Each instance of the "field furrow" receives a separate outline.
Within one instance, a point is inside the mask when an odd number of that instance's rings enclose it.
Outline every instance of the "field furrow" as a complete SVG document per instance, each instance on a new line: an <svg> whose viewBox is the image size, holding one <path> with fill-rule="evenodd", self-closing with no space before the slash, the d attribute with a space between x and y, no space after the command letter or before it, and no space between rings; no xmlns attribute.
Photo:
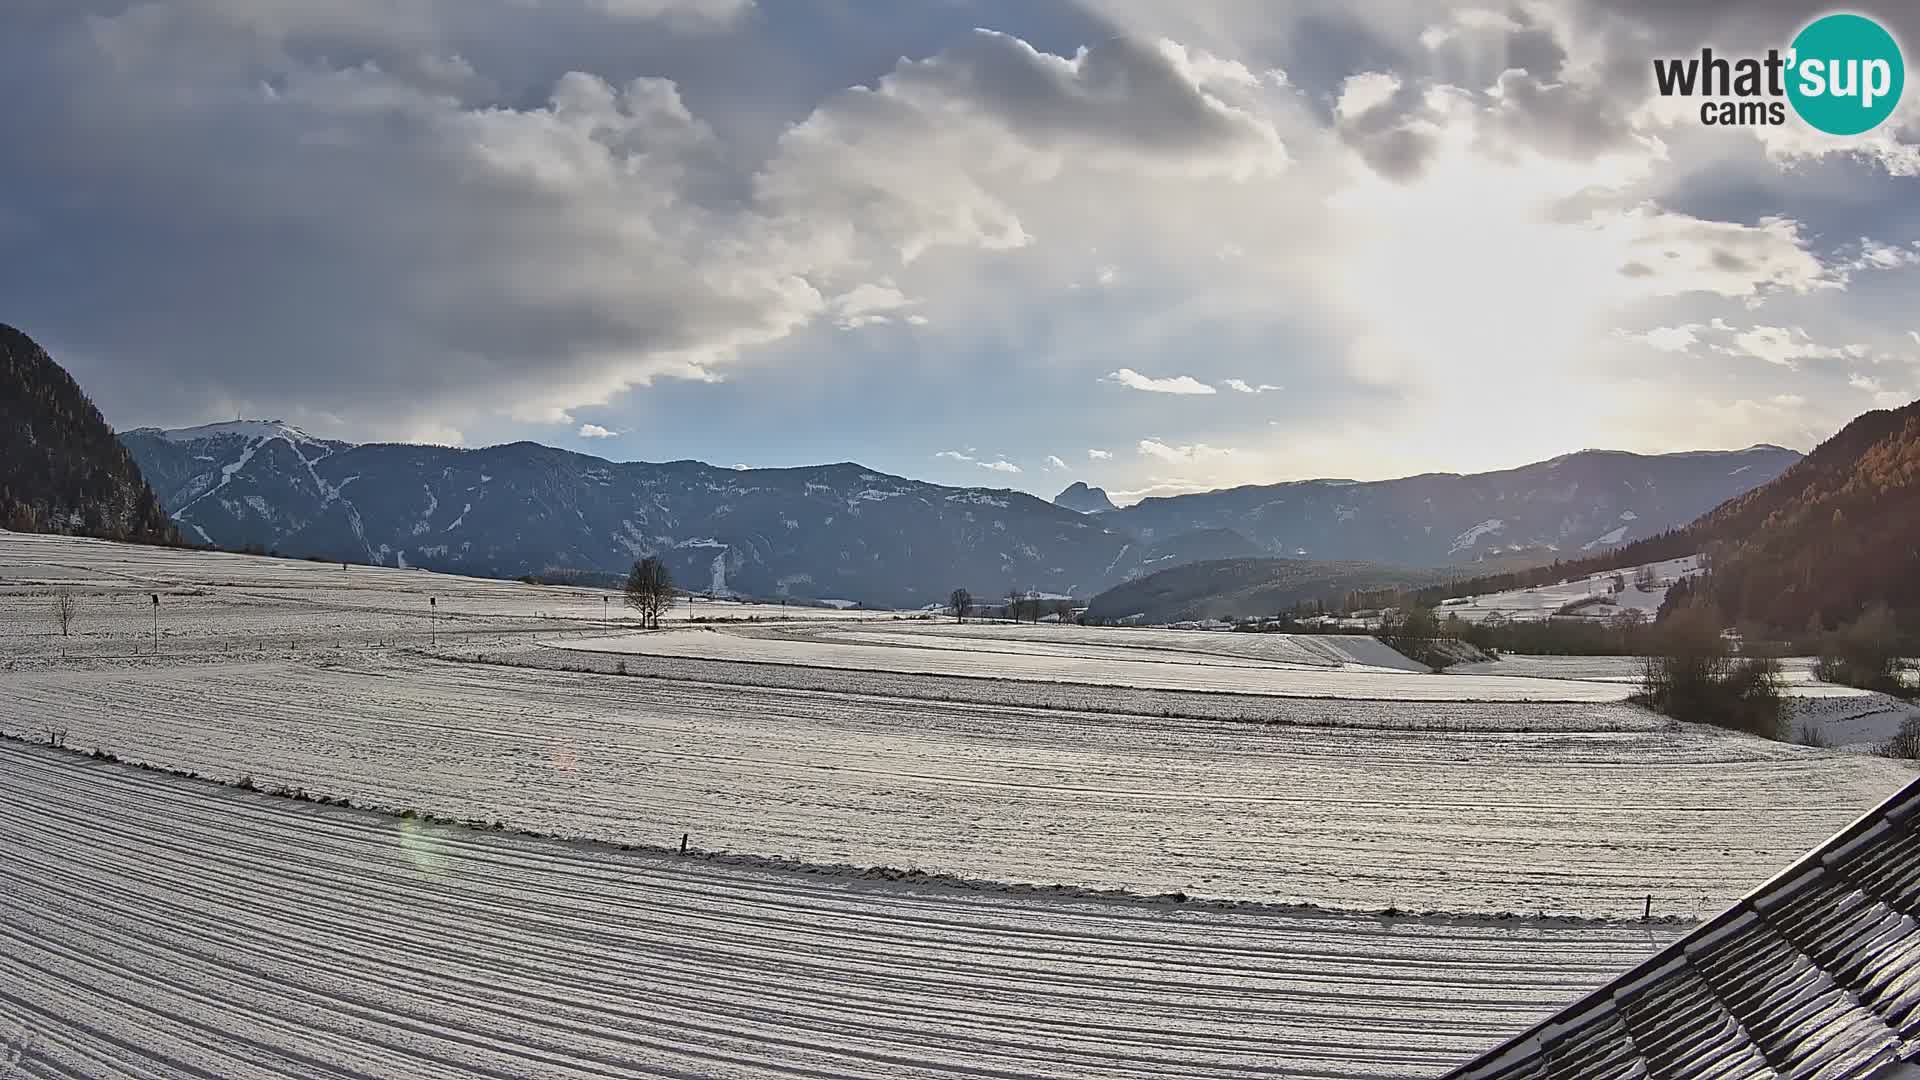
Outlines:
<svg viewBox="0 0 1920 1080"><path fill-rule="evenodd" d="M1427 1076L1665 941L1678 927L1246 911L989 894L777 871L460 829L256 795L9 743L0 745L0 1013L0 1037L26 1048L20 1075L134 1077L1030 1077Z"/></svg>

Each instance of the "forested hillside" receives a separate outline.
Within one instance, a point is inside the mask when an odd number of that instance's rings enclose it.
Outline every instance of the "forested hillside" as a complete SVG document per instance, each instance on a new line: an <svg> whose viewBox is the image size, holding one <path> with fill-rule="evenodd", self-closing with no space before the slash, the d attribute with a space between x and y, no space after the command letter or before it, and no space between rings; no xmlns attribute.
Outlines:
<svg viewBox="0 0 1920 1080"><path fill-rule="evenodd" d="M1882 602L1911 619L1920 617L1920 401L1901 408L1865 413L1771 483L1728 501L1688 529L1712 557L1709 589L1712 600L1731 618L1758 620L1793 630L1816 618L1828 625L1856 616L1871 603Z"/></svg>
<svg viewBox="0 0 1920 1080"><path fill-rule="evenodd" d="M1209 619L1238 619L1271 615L1301 602L1326 598L1356 589L1407 588L1432 582L1438 571L1403 568L1367 562L1263 558L1239 558L1189 563L1145 576L1101 593L1093 599L1086 615L1095 620L1139 619L1151 623Z"/></svg>
<svg viewBox="0 0 1920 1080"><path fill-rule="evenodd" d="M143 479L132 457L73 378L25 333L0 323L0 525L13 531L66 533L145 542L172 542L176 530Z"/></svg>
<svg viewBox="0 0 1920 1080"><path fill-rule="evenodd" d="M1920 622L1920 401L1898 409L1872 411L1859 417L1769 483L1728 500L1689 525L1590 558L1560 562L1530 570L1453 582L1421 591L1418 600L1431 604L1449 596L1482 594L1532 586L1699 553L1709 557L1704 593L1729 621L1757 621L1785 631L1799 631L1816 622L1827 627L1855 618L1872 603L1886 603L1909 626Z"/></svg>

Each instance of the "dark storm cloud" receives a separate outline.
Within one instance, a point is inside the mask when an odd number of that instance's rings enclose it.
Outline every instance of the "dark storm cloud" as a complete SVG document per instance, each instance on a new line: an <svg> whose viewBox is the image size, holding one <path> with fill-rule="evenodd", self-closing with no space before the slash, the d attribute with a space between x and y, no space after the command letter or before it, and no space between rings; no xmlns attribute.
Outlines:
<svg viewBox="0 0 1920 1080"><path fill-rule="evenodd" d="M941 97L966 101L1003 123L1044 140L1082 140L1131 147L1153 154L1210 149L1221 144L1264 137L1259 122L1200 91L1163 48L1126 38L1111 38L1085 49L1073 64L1041 52L1012 35L984 30L973 33L933 58L906 64L888 80L905 93L931 92Z"/></svg>
<svg viewBox="0 0 1920 1080"><path fill-rule="evenodd" d="M761 5L652 0L175 0L147 3L29 1L0 10L0 126L2 314L59 349L114 419L159 423L208 419L228 409L348 418L351 435L402 435L491 412L550 418L657 375L703 377L741 350L781 339L822 316L874 266L845 250L837 230L880 230L858 255L898 248L920 221L816 213L834 204L837 172L783 150L782 137L826 102L838 109L839 131L868 122L841 88L875 84L916 136L957 115L987 117L1025 144L1184 164L1272 139L1270 131L1197 89L1159 48L1105 38L1075 63L1004 36L971 33L969 20L1025 7L993 2L906 14L898 5ZM1062 12L1025 20L1036 37L1071 56L1095 24ZM916 166L896 156L890 166L910 188ZM766 205L761 189L781 191L785 205Z"/></svg>
<svg viewBox="0 0 1920 1080"><path fill-rule="evenodd" d="M1514 69L1501 74L1494 91L1497 101L1492 111L1492 130L1500 141L1517 143L1545 154L1571 160L1585 160L1630 144L1634 135L1626 107L1603 88L1564 82L1549 82L1526 71Z"/></svg>
<svg viewBox="0 0 1920 1080"><path fill-rule="evenodd" d="M1417 179L1439 147L1438 133L1425 114L1425 87L1411 83L1401 83L1387 99L1357 113L1338 117L1335 129L1342 141L1354 150L1374 171L1391 180L1403 183Z"/></svg>

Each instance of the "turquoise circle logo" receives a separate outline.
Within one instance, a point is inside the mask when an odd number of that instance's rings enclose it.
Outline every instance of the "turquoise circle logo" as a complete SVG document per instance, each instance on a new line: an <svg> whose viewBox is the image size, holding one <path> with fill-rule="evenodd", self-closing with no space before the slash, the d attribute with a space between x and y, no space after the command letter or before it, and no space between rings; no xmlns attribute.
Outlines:
<svg viewBox="0 0 1920 1080"><path fill-rule="evenodd" d="M1807 25L1792 41L1788 62L1792 71L1786 91L1795 111L1814 128L1832 135L1855 135L1869 131L1884 121L1897 105L1904 87L1904 63L1896 40L1874 20L1856 14L1844 13L1824 16Z"/></svg>

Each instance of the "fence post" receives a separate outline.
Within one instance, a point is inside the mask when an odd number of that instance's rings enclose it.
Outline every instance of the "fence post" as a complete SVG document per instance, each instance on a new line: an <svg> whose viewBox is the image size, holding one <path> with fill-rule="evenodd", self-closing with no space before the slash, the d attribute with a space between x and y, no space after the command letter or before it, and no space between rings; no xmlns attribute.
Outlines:
<svg viewBox="0 0 1920 1080"><path fill-rule="evenodd" d="M1645 909L1643 915L1643 921L1650 920L1651 912L1651 894L1648 894L1645 903Z"/></svg>

